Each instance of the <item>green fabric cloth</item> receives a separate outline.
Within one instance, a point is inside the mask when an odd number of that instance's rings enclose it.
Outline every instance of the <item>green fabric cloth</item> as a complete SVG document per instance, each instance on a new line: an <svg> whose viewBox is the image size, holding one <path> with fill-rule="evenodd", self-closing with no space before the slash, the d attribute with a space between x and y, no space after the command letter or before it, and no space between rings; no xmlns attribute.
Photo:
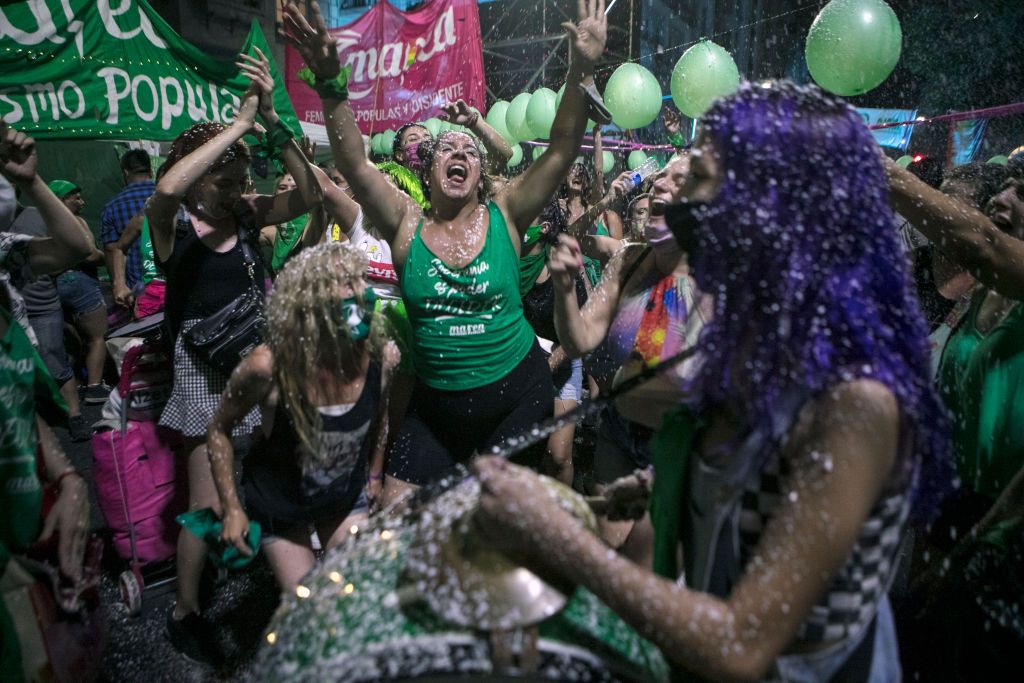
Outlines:
<svg viewBox="0 0 1024 683"><path fill-rule="evenodd" d="M157 269L148 218L143 217L141 230L139 240L139 244L142 267L142 281L145 285L154 280L162 277Z"/></svg>
<svg viewBox="0 0 1024 683"><path fill-rule="evenodd" d="M1024 303L1017 303L999 324L984 335L977 330L976 319L984 296L977 296L964 320L947 343L939 369L939 387L943 398L954 419L954 441L957 470L964 487L993 499L998 497L1024 463Z"/></svg>
<svg viewBox="0 0 1024 683"><path fill-rule="evenodd" d="M429 386L446 391L466 390L489 384L505 376L525 357L534 343L535 334L524 317L519 285L519 260L500 209L492 202L488 203L489 223L485 243L479 254L466 266L459 268L450 266L430 251L422 238L422 218L415 232L402 274L403 296L413 332L414 362L419 379Z"/></svg>
<svg viewBox="0 0 1024 683"><path fill-rule="evenodd" d="M677 563L678 549L682 531L681 527L685 505L689 464L695 438L701 427L701 422L689 408L682 406L666 414L660 427L653 436L650 443L651 458L655 473L650 506L651 521L655 531L653 554L653 568L655 573L674 581L679 577L681 570Z"/></svg>
<svg viewBox="0 0 1024 683"><path fill-rule="evenodd" d="M13 550L27 546L36 540L40 526L42 490L37 474L36 456L38 436L35 424L36 413L52 414L54 408L66 412L67 408L56 384L22 328L5 309L0 308L0 317L7 322L7 330L0 342L0 542Z"/></svg>
<svg viewBox="0 0 1024 683"><path fill-rule="evenodd" d="M274 273L279 272L283 267L289 255L301 237L304 229L310 217L308 213L278 225L273 245L273 252L271 262L271 268Z"/></svg>
<svg viewBox="0 0 1024 683"><path fill-rule="evenodd" d="M185 529L205 542L209 549L208 556L216 566L231 569L240 569L249 564L259 551L261 537L261 527L258 522L250 521L247 542L253 554L249 556L244 555L233 545L226 545L221 539L222 523L211 508L205 508L177 515L176 521Z"/></svg>
<svg viewBox="0 0 1024 683"><path fill-rule="evenodd" d="M546 263L547 256L549 252L550 247L544 247L536 253L520 257L519 263L520 277L519 291L521 296L525 296L534 286L539 275Z"/></svg>

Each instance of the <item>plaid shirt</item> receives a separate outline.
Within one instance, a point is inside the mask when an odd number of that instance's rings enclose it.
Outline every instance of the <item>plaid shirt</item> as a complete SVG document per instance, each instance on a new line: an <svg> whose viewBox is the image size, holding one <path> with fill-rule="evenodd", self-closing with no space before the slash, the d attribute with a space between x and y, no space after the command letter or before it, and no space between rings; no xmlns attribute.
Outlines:
<svg viewBox="0 0 1024 683"><path fill-rule="evenodd" d="M142 212L146 201L155 190L155 184L151 179L132 183L126 186L105 205L101 217L101 241L105 244L116 242L120 237L131 219ZM136 239L126 254L125 277L127 286L132 289L142 277L142 265L138 238Z"/></svg>

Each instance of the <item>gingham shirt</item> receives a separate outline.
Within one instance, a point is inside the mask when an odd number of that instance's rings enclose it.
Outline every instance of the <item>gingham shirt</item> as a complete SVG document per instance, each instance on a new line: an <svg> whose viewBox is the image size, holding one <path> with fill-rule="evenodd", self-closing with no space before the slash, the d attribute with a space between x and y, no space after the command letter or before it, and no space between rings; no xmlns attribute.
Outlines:
<svg viewBox="0 0 1024 683"><path fill-rule="evenodd" d="M128 184L113 198L105 205L101 217L101 241L105 244L116 242L124 231L128 223L132 218L141 213L147 200L155 190L155 181L146 180ZM132 288L142 278L142 264L138 238L126 253L125 274L127 287Z"/></svg>

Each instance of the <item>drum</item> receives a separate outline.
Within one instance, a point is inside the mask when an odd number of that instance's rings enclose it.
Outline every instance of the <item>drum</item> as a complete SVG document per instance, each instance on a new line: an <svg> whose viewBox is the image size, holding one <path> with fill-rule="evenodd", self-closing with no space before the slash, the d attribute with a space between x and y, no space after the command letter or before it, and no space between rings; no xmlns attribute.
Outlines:
<svg viewBox="0 0 1024 683"><path fill-rule="evenodd" d="M490 681L554 680L559 681L668 681L668 668L660 653L587 590L575 589L563 609L531 629L505 632L502 641L514 654L518 645L532 638L537 642L528 671L513 674L495 668L494 639L489 632L470 629L443 620L421 600L409 602L402 574L415 535L413 527L392 519L379 518L351 534L344 544L329 552L322 565L306 576L294 594L285 595L270 624L253 670L266 680L367 682L372 681L441 681L456 677Z"/></svg>

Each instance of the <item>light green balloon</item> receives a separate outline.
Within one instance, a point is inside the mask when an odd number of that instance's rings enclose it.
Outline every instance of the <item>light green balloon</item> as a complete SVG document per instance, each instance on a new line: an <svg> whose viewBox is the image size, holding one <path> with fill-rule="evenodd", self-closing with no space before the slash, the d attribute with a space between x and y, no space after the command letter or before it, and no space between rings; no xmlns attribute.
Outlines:
<svg viewBox="0 0 1024 683"><path fill-rule="evenodd" d="M442 120L432 117L422 123L423 127L429 131L433 137L436 137L441 131Z"/></svg>
<svg viewBox="0 0 1024 683"><path fill-rule="evenodd" d="M517 144L511 145L512 154L507 163L507 167L511 168L519 165L523 160L524 153L521 145Z"/></svg>
<svg viewBox="0 0 1024 683"><path fill-rule="evenodd" d="M614 167L615 161L613 153L609 151L603 151L602 154L603 166L603 170L604 174L611 173Z"/></svg>
<svg viewBox="0 0 1024 683"><path fill-rule="evenodd" d="M450 131L454 128L453 124L449 121L445 120L440 120L440 124L438 134Z"/></svg>
<svg viewBox="0 0 1024 683"><path fill-rule="evenodd" d="M385 156L391 156L392 154L393 145L396 135L396 131L388 130L382 133L381 146L381 153Z"/></svg>
<svg viewBox="0 0 1024 683"><path fill-rule="evenodd" d="M531 96L529 93L519 93L511 102L507 110L505 119L508 131L510 132L514 141L518 142L534 140L537 137L535 132L530 128L526 120L526 112Z"/></svg>
<svg viewBox="0 0 1024 683"><path fill-rule="evenodd" d="M739 75L737 67L729 52L720 46L708 40L702 40L684 52L675 65L671 76L670 89L674 103L683 114L692 118L698 118L707 110L715 99L735 92L739 85Z"/></svg>
<svg viewBox="0 0 1024 683"><path fill-rule="evenodd" d="M377 133L370 137L370 152L373 154L380 154L380 140L381 134Z"/></svg>
<svg viewBox="0 0 1024 683"><path fill-rule="evenodd" d="M504 139L512 144L516 142L507 127L506 120L506 113L509 106L509 102L502 100L498 100L492 106L485 118L486 122L500 134Z"/></svg>
<svg viewBox="0 0 1024 683"><path fill-rule="evenodd" d="M627 161L627 165L630 170L634 170L643 164L648 158L647 154L641 150L634 150L629 155Z"/></svg>
<svg viewBox="0 0 1024 683"><path fill-rule="evenodd" d="M992 164L1003 165L1008 165L1009 158L1005 155L996 155L989 159L986 163Z"/></svg>
<svg viewBox="0 0 1024 683"><path fill-rule="evenodd" d="M896 160L896 163L906 169L912 162L914 158L910 155L903 155Z"/></svg>
<svg viewBox="0 0 1024 683"><path fill-rule="evenodd" d="M557 92L556 95L556 110L561 104L561 103L565 88L565 84L563 84ZM596 123L588 118L587 125L587 129L588 131L592 130Z"/></svg>
<svg viewBox="0 0 1024 683"><path fill-rule="evenodd" d="M537 160L541 156L542 156L547 149L546 147L533 146L532 155L533 160Z"/></svg>
<svg viewBox="0 0 1024 683"><path fill-rule="evenodd" d="M899 21L892 9L882 0L832 0L819 13L812 24L806 40L805 55L809 72L816 83L824 89L841 96L858 95L874 89L890 75L899 60L902 46L902 33Z"/></svg>
<svg viewBox="0 0 1024 683"><path fill-rule="evenodd" d="M614 123L624 129L638 129L647 126L657 118L662 106L662 93L658 81L650 71L640 65L632 63L625 63L618 67L608 80L604 93L604 100L607 107L612 114Z"/></svg>
<svg viewBox="0 0 1024 683"><path fill-rule="evenodd" d="M526 122L531 131L535 132L538 138L546 140L550 138L551 129L557 106L556 102L557 98L555 91L542 86L531 95L526 111Z"/></svg>

